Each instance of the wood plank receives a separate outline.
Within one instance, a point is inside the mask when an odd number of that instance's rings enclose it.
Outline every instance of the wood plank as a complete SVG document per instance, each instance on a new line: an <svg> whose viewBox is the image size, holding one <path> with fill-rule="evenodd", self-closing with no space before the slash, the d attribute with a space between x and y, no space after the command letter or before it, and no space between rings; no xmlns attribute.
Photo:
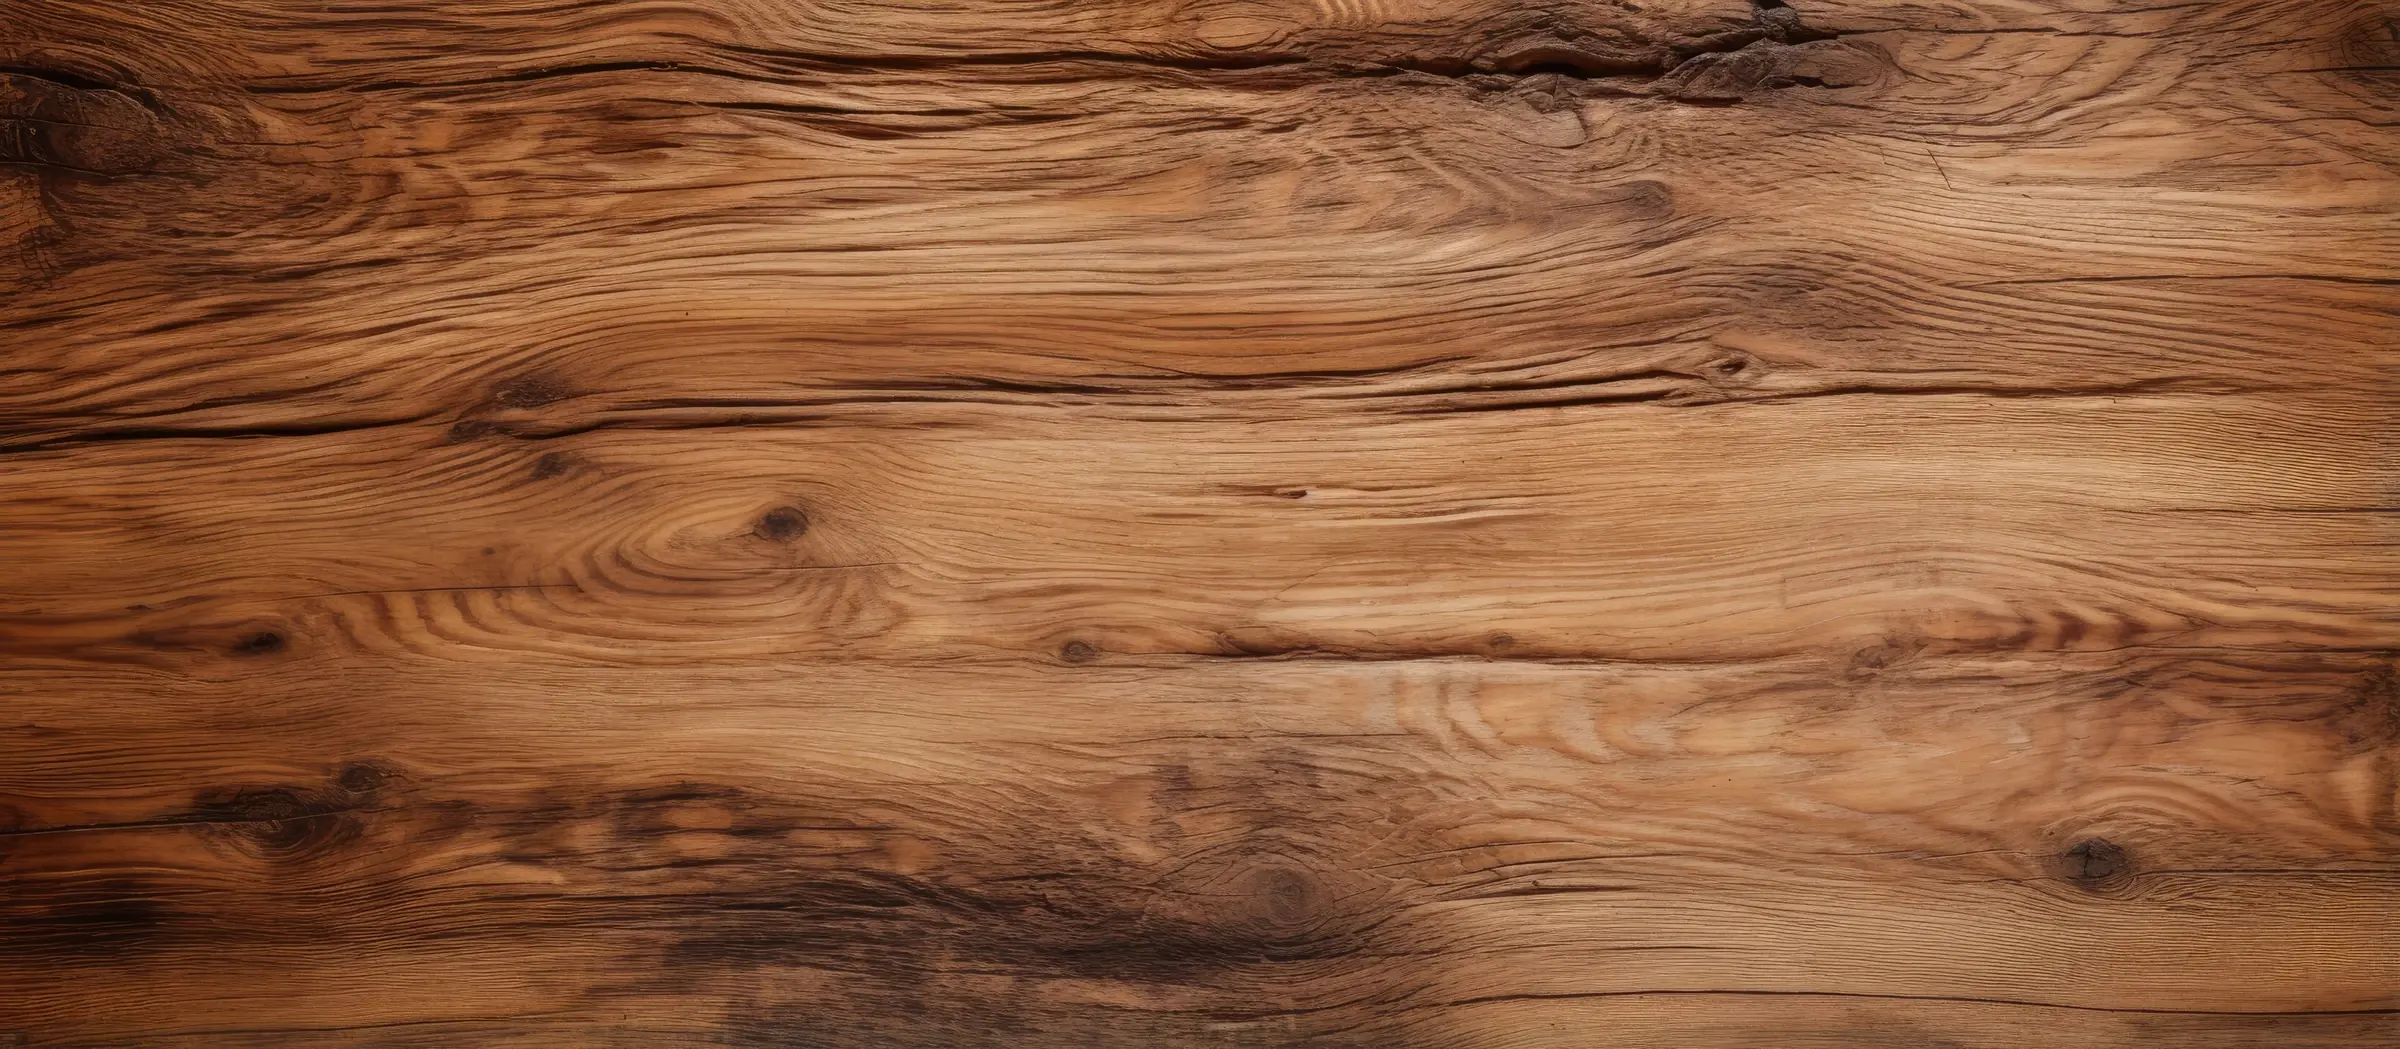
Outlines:
<svg viewBox="0 0 2400 1049"><path fill-rule="evenodd" d="M2308 71L2350 28L2310 8L2290 53L2216 55L2228 27L2198 15L2120 36L1873 34L1892 80L1720 109L1610 97L1571 77L1516 77L1504 91L1441 77L1248 80L1190 71L1134 82L1070 64L1027 81L977 67L929 82L925 71L597 68L515 87L364 79L367 89L195 96L202 142L183 141L125 94L43 89L36 101L98 109L181 151L97 181L54 166L28 178L26 269L48 283L24 303L31 385L0 397L0 424L13 444L101 433L280 430L469 415L520 385L621 401L793 401L826 386L970 379L1108 388L1412 367L1554 384L1650 371L1699 372L1738 357L1820 385L1989 388L2270 386L2295 351L2354 389L2387 369L2394 234L2371 216L2394 192L2378 129L2336 118L2293 123L2282 84L2330 116L2370 113L2341 92L2354 74ZM2098 68L2116 94L2157 100L2127 125L2073 71ZM1765 181L1744 172L1757 142L1773 140L1790 173ZM2228 122L2223 107L2264 99L2282 109ZM562 284L538 260L570 257L583 280ZM135 147L110 139L83 151L114 157ZM178 215L173 238L153 235L160 212Z"/></svg>
<svg viewBox="0 0 2400 1049"><path fill-rule="evenodd" d="M293 1025L447 1022L491 1014L591 1020L624 1007L689 1010L695 1001L838 1016L849 1037L871 1038L894 982L951 1023L1019 999L1030 984L1120 1005L1097 1019L1037 993L1024 1021L1061 1037L1101 1038L1096 1022L1195 1044L1260 1021L1289 1038L1423 1018L1499 996L1562 1000L1689 993L1974 999L2146 1017L2385 1010L2393 972L2368 966L2332 982L2310 960L2329 952L2366 959L2400 927L2389 658L2144 654L2071 657L2055 679L2028 678L2023 657L1917 659L1835 672L1812 659L1753 666L1267 663L713 671L516 667L512 682L433 664L369 670L331 706L316 676L297 672L196 689L168 674L126 671L77 698L164 696L107 707L151 712L139 722L60 697L32 703L55 756L0 769L10 797L46 794L7 838L11 896L52 902L16 919L15 982L45 1024L177 1028L242 1014L249 978L220 964L227 943L298 978L271 987ZM384 971L410 974L368 1010L344 989Z"/></svg>
<svg viewBox="0 0 2400 1049"><path fill-rule="evenodd" d="M419 427L290 438L121 442L18 456L0 542L22 568L5 591L9 651L24 657L159 660L197 672L242 674L253 658L327 660L378 650L570 652L614 662L805 654L828 660L1165 653L1711 659L1902 645L1948 650L2101 650L2134 645L2400 647L2385 454L2391 409L2211 396L2019 397L1816 397L1695 409L1618 404L1473 411L1347 424L1197 421L1192 405L1025 407L903 399L785 414L743 408L661 412L623 430L529 416L521 437Z"/></svg>

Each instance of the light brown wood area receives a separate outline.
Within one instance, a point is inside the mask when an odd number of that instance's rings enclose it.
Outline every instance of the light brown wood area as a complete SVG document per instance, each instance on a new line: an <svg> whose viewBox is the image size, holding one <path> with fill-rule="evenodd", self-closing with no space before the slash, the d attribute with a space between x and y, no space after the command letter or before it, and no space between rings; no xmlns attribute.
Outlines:
<svg viewBox="0 0 2400 1049"><path fill-rule="evenodd" d="M0 0L0 1047L1200 1049L2393 1049L2400 1020L2400 5L2322 0Z"/></svg>

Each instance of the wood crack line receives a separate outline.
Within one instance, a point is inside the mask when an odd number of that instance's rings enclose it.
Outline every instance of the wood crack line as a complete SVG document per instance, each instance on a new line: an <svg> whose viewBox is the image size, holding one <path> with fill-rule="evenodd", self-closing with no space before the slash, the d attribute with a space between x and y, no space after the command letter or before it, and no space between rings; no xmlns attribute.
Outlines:
<svg viewBox="0 0 2400 1049"><path fill-rule="evenodd" d="M353 806L309 810L281 816L261 816L257 817L177 815L138 820L9 829L0 829L0 838L22 837L133 830L271 826L318 819L337 815L386 811L381 807Z"/></svg>
<svg viewBox="0 0 2400 1049"><path fill-rule="evenodd" d="M1499 39L1452 54L1340 58L1293 50L1182 55L1070 48L935 55L845 54L726 45L725 49L782 71L755 72L674 60L622 60L561 64L451 80L386 79L353 83L297 79L253 85L246 89L258 94L291 94L333 91L446 90L514 84L623 72L677 73L763 83L786 83L789 73L939 72L985 68L1032 68L1067 65L1097 65L1126 70L1178 73L1248 73L1266 70L1303 73L1316 80L1375 79L1414 74L1461 80L1490 77L1519 78L1547 75L1587 81L1654 81L1703 56L1734 54L1758 46L1779 47L1834 40L1842 34L1803 25L1796 13L1777 0L1754 2L1754 23L1675 43L1653 42L1633 53L1615 53L1582 45L1571 35L1534 34Z"/></svg>
<svg viewBox="0 0 2400 1049"><path fill-rule="evenodd" d="M373 588L288 595L273 599L281 601L304 601L357 596L385 596L562 590L586 590L585 584L576 582L434 586L406 588ZM756 575L848 570L900 566L900 562L887 561L818 565L772 566L716 575L659 577L671 582L730 582Z"/></svg>
<svg viewBox="0 0 2400 1049"><path fill-rule="evenodd" d="M1996 286L2132 282L2288 280L2351 284L2370 286L2387 286L2400 285L2400 277L2297 273L2250 273L2246 274L2133 274L2074 276L1991 280L1965 285L1968 289Z"/></svg>
<svg viewBox="0 0 2400 1049"><path fill-rule="evenodd" d="M0 456L37 452L78 446L130 441L209 439L251 439L281 437L309 437L401 427L428 422L444 414L442 410L429 410L411 415L335 421L280 423L248 425L150 425L96 428L87 432L59 434L11 444L0 444Z"/></svg>
<svg viewBox="0 0 2400 1049"><path fill-rule="evenodd" d="M1423 1003L1394 1003L1403 1012L1511 1002L1590 1000L1616 998L1666 997L1769 997L1944 1002L2103 1013L2186 1016L2271 1017L2400 1015L2400 1008L2261 1010L2224 1010L2092 1005L1982 996L1801 990L1734 989L1646 989L1613 991L1495 994ZM1329 1012L1360 1007L1361 1001L1298 1009L1242 1014L1256 1018Z"/></svg>
<svg viewBox="0 0 2400 1049"><path fill-rule="evenodd" d="M538 442L609 430L692 430L834 424L843 421L825 409L940 403L1039 408L1052 404L1051 398L1076 398L1075 404L1117 402L1127 407L1160 407L1159 397L1200 394L1288 394L1301 400L1368 402L1379 412L1417 416L1620 405L1689 409L1834 397L1977 397L2000 400L2105 398L2168 394L2229 396L2270 391L2270 387L2205 383L2174 377L2080 386L1843 383L1785 390L1718 388L1697 379L1673 389L1659 389L1624 376L1599 376L1586 381L1528 383L1521 386L1499 383L1427 389L1317 391L1269 387L1235 379L1216 390L1114 388L1063 384L1048 387L977 383L738 402L651 400L624 410L629 414L602 414L567 420L465 418L451 424L453 442L489 435ZM449 418L448 411L434 410L407 416L340 421L210 426L151 425L59 434L0 446L0 457L120 442L184 440L249 440L316 437L407 427ZM1438 403L1442 397L1475 397L1468 403ZM1511 393L1537 395L1505 400Z"/></svg>
<svg viewBox="0 0 2400 1049"><path fill-rule="evenodd" d="M327 1025L320 1026L203 1028L177 1029L148 1032L148 1037L167 1038L311 1034L458 1026L489 1026L531 1023L589 1026L590 1022L566 1012L543 1012L499 1015L450 1017Z"/></svg>
<svg viewBox="0 0 2400 1049"><path fill-rule="evenodd" d="M69 90L113 94L123 97L154 113L161 112L161 106L155 94L147 88L128 84L121 84L66 70L54 68L40 68L17 64L0 64L0 76L11 76L38 81Z"/></svg>

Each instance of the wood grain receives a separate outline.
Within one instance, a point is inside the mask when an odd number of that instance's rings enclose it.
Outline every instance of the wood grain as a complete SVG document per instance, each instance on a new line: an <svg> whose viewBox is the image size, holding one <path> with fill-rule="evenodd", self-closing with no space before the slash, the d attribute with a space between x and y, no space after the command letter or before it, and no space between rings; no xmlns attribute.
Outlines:
<svg viewBox="0 0 2400 1049"><path fill-rule="evenodd" d="M21 0L0 10L0 1046L1205 1047L2377 1048L2400 1043L2400 134L2400 9L2369 1L1345 0L493 0Z"/></svg>

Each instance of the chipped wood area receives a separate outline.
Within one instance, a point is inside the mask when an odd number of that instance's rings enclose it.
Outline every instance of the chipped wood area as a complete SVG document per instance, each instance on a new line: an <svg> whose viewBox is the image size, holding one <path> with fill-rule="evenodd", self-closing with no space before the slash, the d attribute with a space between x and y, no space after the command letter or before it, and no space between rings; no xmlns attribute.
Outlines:
<svg viewBox="0 0 2400 1049"><path fill-rule="evenodd" d="M2391 1048L2400 1038L2400 6L2329 0L1555 0L153 0L13 0L0 8L0 953L0 1046L1659 1049Z"/></svg>

